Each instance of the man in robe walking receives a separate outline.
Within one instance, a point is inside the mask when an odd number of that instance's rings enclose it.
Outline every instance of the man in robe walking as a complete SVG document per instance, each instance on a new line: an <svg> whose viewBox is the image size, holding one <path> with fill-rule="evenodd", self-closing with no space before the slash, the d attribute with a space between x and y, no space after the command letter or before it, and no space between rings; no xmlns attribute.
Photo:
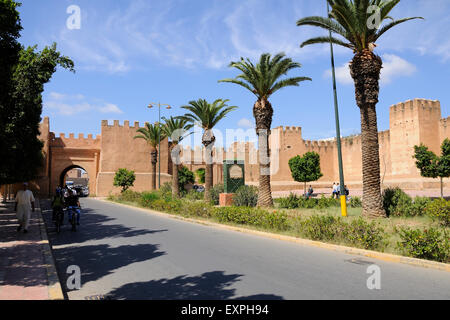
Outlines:
<svg viewBox="0 0 450 320"><path fill-rule="evenodd" d="M18 191L15 198L15 209L17 218L19 221L19 226L17 229L18 233L23 227L23 232L26 233L28 232L29 220L30 220L31 212L35 212L35 199L32 192L28 188L28 183L23 183L23 189Z"/></svg>

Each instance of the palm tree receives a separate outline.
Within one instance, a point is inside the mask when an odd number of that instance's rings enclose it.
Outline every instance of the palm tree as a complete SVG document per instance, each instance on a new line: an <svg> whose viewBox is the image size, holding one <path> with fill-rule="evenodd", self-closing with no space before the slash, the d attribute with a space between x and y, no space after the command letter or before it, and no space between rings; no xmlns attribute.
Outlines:
<svg viewBox="0 0 450 320"><path fill-rule="evenodd" d="M171 117L169 119L162 117L165 122L162 129L165 134L171 141L171 148L172 170L172 196L175 198L179 198L180 196L178 173L180 162L180 148L179 143L188 135L187 131L193 127L193 124L188 123L188 121L184 119L177 118Z"/></svg>
<svg viewBox="0 0 450 320"><path fill-rule="evenodd" d="M196 101L190 101L188 105L182 107L190 112L179 118L200 126L204 131L202 138L202 143L205 147L205 160L206 164L205 175L205 200L210 201L210 190L213 184L213 174L212 167L213 169L212 149L216 139L212 130L218 123L221 120L230 112L236 109L236 106L228 106L227 103L229 100L218 99L212 103L210 103L203 99L200 99Z"/></svg>
<svg viewBox="0 0 450 320"><path fill-rule="evenodd" d="M220 82L227 82L239 85L247 89L257 96L257 100L253 108L253 112L256 122L256 131L258 135L259 157L260 174L259 179L258 206L263 207L269 207L273 206L273 202L270 183L270 153L268 141L271 128L273 112L272 106L268 100L271 95L282 88L289 86L299 86L299 83L311 79L306 77L293 77L280 80L280 77L287 75L288 71L302 66L298 63L294 62L283 53L279 53L272 58L268 53L261 55L259 63L255 65L248 59L244 60L242 57L240 62L231 62L230 66L239 69L242 73L234 79L226 79L218 81Z"/></svg>
<svg viewBox="0 0 450 320"><path fill-rule="evenodd" d="M140 128L136 131L141 135L136 135L133 139L143 139L150 145L151 151L152 175L152 190L156 190L156 168L158 153L157 147L160 141L164 140L166 137L159 124L154 124L146 123L144 128Z"/></svg>
<svg viewBox="0 0 450 320"><path fill-rule="evenodd" d="M363 185L363 214L367 216L380 217L386 216L382 203L380 179L379 147L376 108L378 102L380 73L382 68L382 59L373 53L377 40L394 26L413 19L424 19L420 17L406 18L394 21L389 15L392 10L401 0L353 0L327 0L332 9L328 18L316 16L303 18L297 22L297 26L316 26L330 31L330 37L318 37L310 39L302 43L301 48L307 45L330 42L351 49L355 54L350 64L350 72L355 84L356 102L360 110L361 118ZM373 9L378 7L379 21L374 20ZM335 33L341 38L331 37L331 32ZM382 26L387 19L389 21Z"/></svg>

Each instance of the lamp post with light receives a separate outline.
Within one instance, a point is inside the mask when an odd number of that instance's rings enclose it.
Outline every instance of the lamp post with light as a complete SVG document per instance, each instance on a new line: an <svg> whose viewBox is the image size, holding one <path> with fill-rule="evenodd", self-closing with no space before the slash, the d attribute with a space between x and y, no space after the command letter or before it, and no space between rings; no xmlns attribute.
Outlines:
<svg viewBox="0 0 450 320"><path fill-rule="evenodd" d="M161 181L160 177L161 171L161 143L160 136L161 138L161 134L159 131L158 140L158 186L159 190L161 186ZM158 110L159 114L158 119L158 125L160 131L161 129L161 106L166 107L167 110L170 110L172 107L170 105L166 104L162 104L158 102L159 103L150 103L148 106L149 109L153 108L156 105L158 105Z"/></svg>

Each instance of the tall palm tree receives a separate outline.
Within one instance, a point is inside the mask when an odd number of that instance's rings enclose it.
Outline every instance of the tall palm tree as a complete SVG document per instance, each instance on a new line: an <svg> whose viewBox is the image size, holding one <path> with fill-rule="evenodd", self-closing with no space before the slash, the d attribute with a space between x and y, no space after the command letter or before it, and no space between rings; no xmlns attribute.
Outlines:
<svg viewBox="0 0 450 320"><path fill-rule="evenodd" d="M165 133L162 130L160 124L154 124L146 123L144 128L140 128L136 131L141 135L136 135L133 139L143 139L150 145L151 151L152 175L152 190L156 190L156 167L158 156L158 152L157 147L160 141L164 140L166 137Z"/></svg>
<svg viewBox="0 0 450 320"><path fill-rule="evenodd" d="M200 99L196 101L190 101L188 105L181 107L189 112L179 118L200 126L204 131L202 138L202 143L205 147L205 160L206 164L205 171L205 200L210 200L210 190L213 184L213 169L212 149L216 139L212 130L218 123L221 120L230 112L236 109L236 106L228 106L227 103L229 100L218 99L212 103L210 103L203 99Z"/></svg>
<svg viewBox="0 0 450 320"><path fill-rule="evenodd" d="M180 196L178 172L180 163L180 148L179 144L186 136L191 133L186 132L194 126L186 120L172 117L168 118L162 117L165 122L162 129L165 134L171 141L171 147L172 171L172 196L175 198L179 198Z"/></svg>
<svg viewBox="0 0 450 320"><path fill-rule="evenodd" d="M238 62L231 62L230 67L238 68L242 73L234 79L226 79L218 81L220 82L227 82L239 85L247 89L257 96L257 100L253 108L253 112L256 123L256 130L258 137L260 174L259 179L258 206L263 207L269 207L273 206L273 202L270 183L270 153L268 140L271 128L273 112L272 106L268 99L275 92L285 87L292 86L299 86L299 83L311 79L307 77L296 77L279 79L291 70L302 66L298 63L294 62L283 53L279 53L272 58L270 54L266 53L261 55L259 63L255 65L248 59L244 60L243 58Z"/></svg>
<svg viewBox="0 0 450 320"><path fill-rule="evenodd" d="M367 216L380 217L386 216L382 203L380 180L380 170L379 149L376 106L378 102L380 73L382 68L382 59L373 53L377 40L390 29L404 22L414 19L424 19L420 17L406 18L394 21L389 15L393 8L401 1L399 0L327 0L332 9L328 18L316 16L303 18L297 22L297 26L316 26L337 34L338 38L333 36L312 38L302 43L301 48L307 45L330 42L351 49L355 54L350 64L350 72L355 84L356 102L360 110L361 120L362 154L363 182L363 214ZM374 12L374 8L380 9Z"/></svg>

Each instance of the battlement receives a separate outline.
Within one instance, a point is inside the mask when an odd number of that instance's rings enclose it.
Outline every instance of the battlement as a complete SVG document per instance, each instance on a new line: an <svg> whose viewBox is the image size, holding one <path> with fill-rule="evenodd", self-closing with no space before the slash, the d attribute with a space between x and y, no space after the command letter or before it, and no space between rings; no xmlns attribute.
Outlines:
<svg viewBox="0 0 450 320"><path fill-rule="evenodd" d="M82 132L76 138L74 133L69 133L68 138L65 133L60 133L58 137L52 132L50 133L51 145L54 147L80 148L89 148L96 147L100 148L101 135L97 135L94 139L93 134L89 134L86 138Z"/></svg>
<svg viewBox="0 0 450 320"><path fill-rule="evenodd" d="M110 125L108 120L103 120L101 121L101 125L102 127L115 128L133 128L138 129L142 127L140 127L140 123L139 121L135 121L133 126L130 126L130 122L129 120L125 120L123 123L123 125L120 125L120 121L118 120L114 120L112 125Z"/></svg>
<svg viewBox="0 0 450 320"><path fill-rule="evenodd" d="M420 108L424 110L429 109L427 110L431 110L440 111L440 101L436 100L432 100L416 98L412 100L408 100L404 102L396 104L391 106L390 109L391 114L393 113L400 112L404 111L408 109L416 109Z"/></svg>
<svg viewBox="0 0 450 320"><path fill-rule="evenodd" d="M450 117L446 117L448 118L444 118L440 119L440 122L441 126L446 127L450 124Z"/></svg>

